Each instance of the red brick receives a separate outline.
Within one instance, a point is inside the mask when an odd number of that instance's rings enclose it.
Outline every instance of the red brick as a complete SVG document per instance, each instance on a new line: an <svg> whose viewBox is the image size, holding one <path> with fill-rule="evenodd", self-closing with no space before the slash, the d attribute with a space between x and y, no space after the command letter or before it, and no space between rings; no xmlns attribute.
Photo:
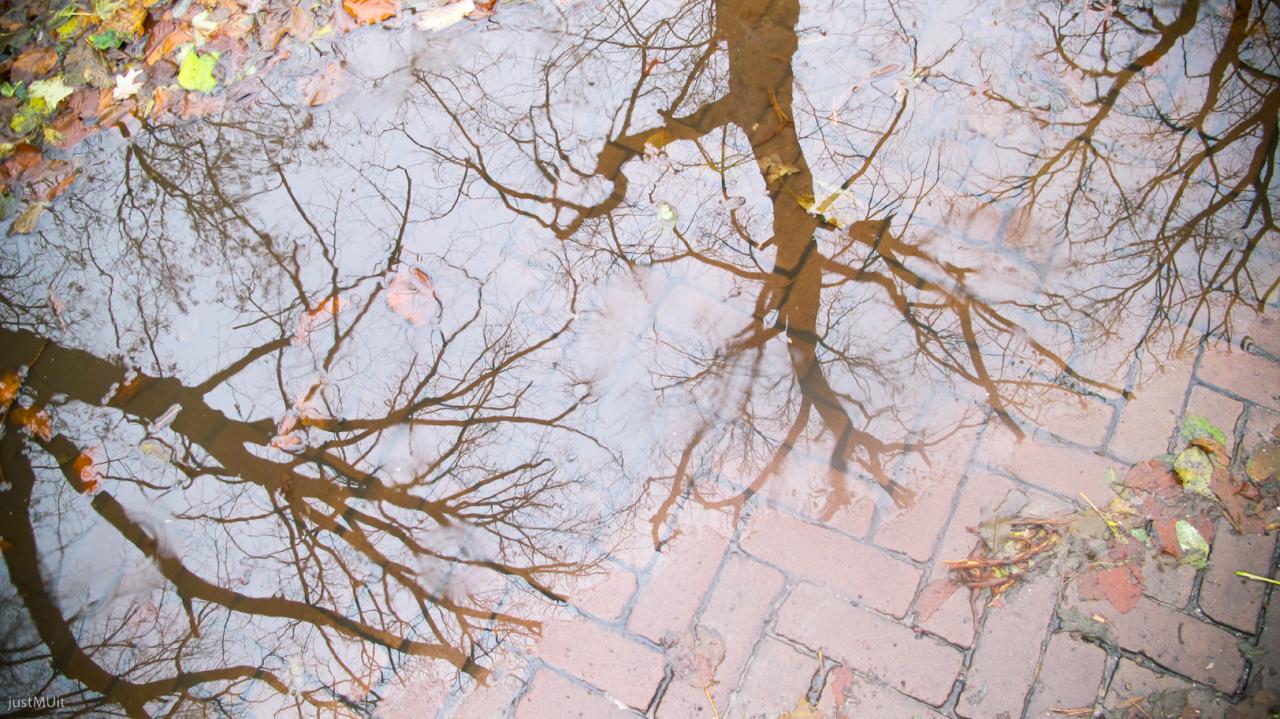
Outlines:
<svg viewBox="0 0 1280 719"><path fill-rule="evenodd" d="M1202 381L1274 410L1280 410L1280 365L1265 358L1240 350L1228 352L1220 350L1206 350L1201 357L1197 370L1197 376Z"/></svg>
<svg viewBox="0 0 1280 719"><path fill-rule="evenodd" d="M1107 654L1102 648L1079 640L1066 633L1055 633L1051 638L1037 674L1026 719L1058 719L1064 715L1051 711L1055 709L1073 709L1094 706L1105 674Z"/></svg>
<svg viewBox="0 0 1280 719"><path fill-rule="evenodd" d="M519 702L516 709L516 719L633 719L639 715L619 706L605 697L596 694L551 671L544 669L536 674L530 690Z"/></svg>
<svg viewBox="0 0 1280 719"><path fill-rule="evenodd" d="M768 480L759 492L775 506L804 516L856 537L865 537L874 519L877 504L867 493L880 491L857 481L847 480L848 500L832 513L828 505L828 499L831 495L831 473L829 456L796 458L796 451L779 473Z"/></svg>
<svg viewBox="0 0 1280 719"><path fill-rule="evenodd" d="M494 717L507 715L507 711L525 684L512 675L508 674L496 678L488 685L476 687L470 693L463 697L456 709L448 715L449 719L490 719ZM423 716L420 706L415 716Z"/></svg>
<svg viewBox="0 0 1280 719"><path fill-rule="evenodd" d="M940 706L947 699L964 660L958 650L866 609L853 606L814 585L802 584L791 593L780 609L776 627L778 633L815 651L821 649L836 661L933 706Z"/></svg>
<svg viewBox="0 0 1280 719"><path fill-rule="evenodd" d="M718 707L722 709L728 706L729 697L743 672L783 585L783 576L778 571L735 553L728 559L706 607L695 624L718 632L724 643L725 653L715 675L718 683L711 688ZM692 716L712 716L703 689L678 681L673 681L666 690L656 712L659 719L681 719Z"/></svg>
<svg viewBox="0 0 1280 719"><path fill-rule="evenodd" d="M1154 550L1146 556L1142 567L1143 577L1143 593L1156 600L1180 609L1186 606L1190 598L1196 575L1196 569L1189 565L1176 562L1166 555L1159 555Z"/></svg>
<svg viewBox="0 0 1280 719"><path fill-rule="evenodd" d="M1277 435L1276 431L1280 426L1280 414L1256 405L1252 405L1246 410L1245 429L1241 449L1237 454L1247 458L1262 444L1274 440Z"/></svg>
<svg viewBox="0 0 1280 719"><path fill-rule="evenodd" d="M1201 689L1179 677L1149 670L1127 659L1121 658L1117 670L1113 676L1103 702L1104 708L1114 710L1136 697L1145 697L1161 692L1188 691L1188 705L1195 711L1190 715L1201 719L1222 719L1226 716L1227 704L1216 698L1208 691Z"/></svg>
<svg viewBox="0 0 1280 719"><path fill-rule="evenodd" d="M579 619L570 621L553 621L545 623L542 637L538 644L538 653L543 660L584 680L631 706L643 710L647 707L665 673L665 660L661 654L637 642L588 620Z"/></svg>
<svg viewBox="0 0 1280 719"><path fill-rule="evenodd" d="M1019 442L1006 430L989 427L980 451L979 458L1016 476L1025 482L1076 501L1082 491L1096 502L1102 497L1109 501L1113 493L1106 479L1106 471L1115 464L1089 451L1042 443L1029 439Z"/></svg>
<svg viewBox="0 0 1280 719"><path fill-rule="evenodd" d="M943 715L925 705L875 681L856 675L854 683L848 689L841 706L836 706L831 672L829 673L817 707L820 716L829 719L944 719Z"/></svg>
<svg viewBox="0 0 1280 719"><path fill-rule="evenodd" d="M911 505L896 512L885 518L875 532L874 540L877 545L906 554L918 561L926 561L930 558L949 515L957 485L972 452L976 436L976 429L962 429L951 437L925 450L927 460L912 455L910 459L898 465L898 472L908 478L905 482L916 495Z"/></svg>
<svg viewBox="0 0 1280 719"><path fill-rule="evenodd" d="M1134 396L1123 406L1109 446L1113 454L1133 464L1166 453L1171 438L1176 428L1193 367L1193 358L1181 357L1168 359L1154 372L1138 383L1132 391Z"/></svg>
<svg viewBox="0 0 1280 719"><path fill-rule="evenodd" d="M965 679L965 688L956 706L956 714L963 717L1019 716L1034 679L1042 644L1052 618L1060 587L1060 578L1051 574L1037 577L1006 594L1002 606L991 606L987 611L980 636Z"/></svg>
<svg viewBox="0 0 1280 719"><path fill-rule="evenodd" d="M1253 661L1253 669L1257 682L1256 688L1274 692L1280 692L1280 597L1273 596L1267 607L1263 630L1258 639L1257 647L1261 652L1261 656Z"/></svg>
<svg viewBox="0 0 1280 719"><path fill-rule="evenodd" d="M1226 693L1234 692L1244 670L1244 661L1234 635L1142 596L1134 609L1122 614L1105 601L1080 600L1074 588L1069 593L1071 605L1087 616L1098 615L1106 619L1115 642L1124 649L1143 654L1158 664L1194 680L1214 687Z"/></svg>
<svg viewBox="0 0 1280 719"><path fill-rule="evenodd" d="M748 552L789 572L824 585L867 606L901 617L905 614L917 587L921 573L918 569L887 554L830 530L771 510L758 511L750 520L741 544Z"/></svg>
<svg viewBox="0 0 1280 719"><path fill-rule="evenodd" d="M694 614L711 583L727 549L728 540L718 532L709 528L699 528L678 536L665 547L654 566L637 599L629 621L632 630L658 642L669 636L677 636L687 630Z"/></svg>
<svg viewBox="0 0 1280 719"><path fill-rule="evenodd" d="M1193 388L1187 404L1186 413L1201 416L1223 431L1227 440L1225 447L1230 454L1234 449L1235 426L1245 408L1241 402L1201 386L1197 386Z"/></svg>
<svg viewBox="0 0 1280 719"><path fill-rule="evenodd" d="M775 716L793 709L797 706L797 700L806 695L813 678L819 667L816 657L806 656L780 640L765 636L752 659L745 677L733 695L729 716L751 717L760 715Z"/></svg>
<svg viewBox="0 0 1280 719"><path fill-rule="evenodd" d="M1238 577L1233 572L1243 570L1268 577L1276 540L1275 536L1237 534L1226 522L1220 520L1215 528L1215 539L1210 557L1211 563L1202 583L1199 601L1200 608L1210 618L1249 633L1256 632L1266 589L1263 583Z"/></svg>

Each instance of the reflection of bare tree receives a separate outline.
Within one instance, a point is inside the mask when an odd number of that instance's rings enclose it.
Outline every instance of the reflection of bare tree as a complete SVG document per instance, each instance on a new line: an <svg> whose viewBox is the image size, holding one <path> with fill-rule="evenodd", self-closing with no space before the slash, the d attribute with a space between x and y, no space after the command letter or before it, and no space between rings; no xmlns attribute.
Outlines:
<svg viewBox="0 0 1280 719"><path fill-rule="evenodd" d="M6 685L62 694L73 713L225 713L242 704L293 705L299 713L365 714L377 704L379 687L406 656L440 660L476 678L485 676L484 656L504 634L537 629L510 590L555 602L554 579L589 566L584 544L599 515L565 508L572 478L555 463L549 448L555 435L589 438L568 423L584 400L533 391L526 376L571 324L577 290L566 271L561 320L541 330L516 309L503 316L485 303L486 279L440 264L455 280L447 315L426 274L402 261L414 183L402 169L380 175L402 180L403 201L390 205L394 185L383 182L372 191L392 212L381 256L366 254L378 239L368 231L353 261L337 240L341 208L308 201L279 165L268 164L269 188L296 212L296 225L261 226L241 182L222 176L213 141L167 155L169 139L129 151L149 181L126 189L120 209L122 259L137 275L114 275L113 296L138 301L136 315L111 314L117 339L142 328L138 351L155 359L152 372L24 329L0 329L0 367L30 366L23 393L52 414L58 430L24 448L24 432L11 412L3 440L5 561L17 594L3 609L11 632L3 638ZM198 286L195 266L177 260L194 252L216 266L238 294L225 300L233 316L260 339L212 374L196 381L168 375L163 326L175 321L173 304ZM143 558L116 587L93 587L90 602L76 606L75 551L98 561ZM413 278L434 324L405 338L404 302L403 277ZM163 236L177 208L195 215L194 238ZM85 549L85 532L97 532L103 555ZM101 222L101 217L81 208L66 221ZM153 504L173 512L165 521L148 513Z"/></svg>
<svg viewBox="0 0 1280 719"><path fill-rule="evenodd" d="M1066 324L1088 315L1103 333L1125 311L1155 306L1144 339L1170 327L1198 322L1198 329L1230 332L1231 311L1240 303L1260 309L1280 286L1263 243L1278 230L1271 203L1276 189L1277 117L1280 113L1280 56L1275 41L1275 3L1246 0L1219 9L1187 0L1170 11L1121 4L1083 13L1074 5L1044 17L1055 44L1042 59L1052 76L1080 78L1079 105L1068 107L1066 87L1047 85L1028 102L999 86L984 91L988 98L1043 123L1049 142L1030 154L1027 173L1001 179L989 189L992 196L1020 199L1056 220L1055 230L1071 240L1082 263L1106 266L1105 280L1053 298L1046 310Z"/></svg>

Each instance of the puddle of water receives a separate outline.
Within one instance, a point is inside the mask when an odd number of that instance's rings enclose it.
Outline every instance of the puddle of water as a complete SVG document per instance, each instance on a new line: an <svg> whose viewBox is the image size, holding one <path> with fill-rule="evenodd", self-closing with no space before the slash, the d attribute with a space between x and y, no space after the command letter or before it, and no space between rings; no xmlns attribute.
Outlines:
<svg viewBox="0 0 1280 719"><path fill-rule="evenodd" d="M1271 206L1280 86L1271 38L1276 9L1218 3L1107 7L1065 3L977 2L937 8L727 0L723 2L514 6L496 23L430 35L368 31L354 35L348 57L363 89L315 112L264 103L230 117L99 145L82 186L62 200L35 235L10 241L4 259L0 369L28 368L21 401L46 407L51 435L27 440L11 421L3 439L6 651L10 686L51 686L81 706L114 705L132 711L373 713L405 667L437 658L461 675L484 677L503 638L533 630L570 584L634 531L653 547L670 539L678 512L737 516L760 493L824 520L870 500L885 517L955 471L923 462L953 434L991 421L1021 435L1042 415L1047 394L1115 403L1145 365L1206 332L1230 335L1234 323L1275 300L1277 237Z"/></svg>

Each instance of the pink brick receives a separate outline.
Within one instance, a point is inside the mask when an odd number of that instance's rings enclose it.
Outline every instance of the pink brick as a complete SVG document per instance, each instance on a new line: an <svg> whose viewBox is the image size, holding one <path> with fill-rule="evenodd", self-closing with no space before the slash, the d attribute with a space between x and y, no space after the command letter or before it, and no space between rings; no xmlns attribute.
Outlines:
<svg viewBox="0 0 1280 719"><path fill-rule="evenodd" d="M1239 350L1228 352L1220 350L1206 350L1201 357L1196 376L1202 381L1214 385L1251 401L1268 407L1274 410L1280 410L1280 365L1265 358Z"/></svg>
<svg viewBox="0 0 1280 719"><path fill-rule="evenodd" d="M793 591L779 611L776 632L815 651L821 649L829 656L859 673L870 676L932 706L940 706L947 699L964 660L958 650L868 610L853 606L822 589L803 583Z"/></svg>
<svg viewBox="0 0 1280 719"><path fill-rule="evenodd" d="M758 511L750 520L741 545L750 553L799 576L822 584L865 605L900 617L904 615L914 594L921 574L919 570L880 551L830 530L771 510Z"/></svg>
<svg viewBox="0 0 1280 719"><path fill-rule="evenodd" d="M854 683L845 694L843 703L837 707L833 683L834 672L829 672L818 706L819 716L828 719L944 719L943 715L938 713L928 706L895 691L877 682L855 675Z"/></svg>
<svg viewBox="0 0 1280 719"><path fill-rule="evenodd" d="M1276 540L1275 535L1239 535L1224 521L1220 520L1215 528L1215 539L1210 557L1211 563L1202 583L1199 604L1206 615L1217 621L1249 633L1256 633L1265 593L1264 583L1239 577L1233 572L1242 570L1268 577Z"/></svg>
<svg viewBox="0 0 1280 719"><path fill-rule="evenodd" d="M1244 409L1243 403L1201 386L1197 386L1192 389L1187 406L1186 413L1201 416L1223 431L1228 441L1225 446L1229 454L1233 451L1234 443L1235 426Z"/></svg>
<svg viewBox="0 0 1280 719"><path fill-rule="evenodd" d="M965 687L956 707L956 713L962 717L1019 716L1034 678L1042 643L1052 618L1061 582L1055 574L1037 577L1009 592L1003 599L1003 606L989 607L965 681Z"/></svg>
<svg viewBox="0 0 1280 719"><path fill-rule="evenodd" d="M710 585L727 549L728 540L717 531L707 528L700 528L680 535L667 544L654 566L638 597L628 624L634 631L659 642L669 636L678 636L688 629L691 619Z"/></svg>
<svg viewBox="0 0 1280 719"><path fill-rule="evenodd" d="M1168 443L1176 428L1193 367L1192 357L1182 357L1165 360L1156 371L1139 382L1132 391L1134 395L1122 408L1110 445L1111 453L1133 464L1168 452Z"/></svg>
<svg viewBox="0 0 1280 719"><path fill-rule="evenodd" d="M1257 448L1264 443L1274 441L1279 435L1276 430L1280 427L1280 413L1275 412L1259 406L1253 405L1246 410L1245 429L1241 450L1237 455L1242 455L1246 458L1252 455Z"/></svg>
<svg viewBox="0 0 1280 719"><path fill-rule="evenodd" d="M538 654L545 661L582 679L633 707L643 710L647 707L665 673L665 661L662 655L637 642L585 619L568 621L552 621L544 625L542 638L538 644Z"/></svg>
<svg viewBox="0 0 1280 719"><path fill-rule="evenodd" d="M949 515L953 498L960 478L971 454L976 437L976 429L961 429L953 436L925 449L927 460L915 456L899 465L899 472L910 478L907 484L917 496L909 507L898 509L885 519L876 530L874 540L877 545L904 553L918 561L926 561L930 558Z"/></svg>
<svg viewBox="0 0 1280 719"><path fill-rule="evenodd" d="M464 697L456 709L448 715L449 719L488 719L499 716L505 716L508 709L514 701L516 696L523 687L523 683L511 674L493 679L491 684L477 687ZM417 707L418 711L414 716L422 716L421 707Z"/></svg>
<svg viewBox="0 0 1280 719"><path fill-rule="evenodd" d="M828 505L831 494L831 474L829 456L796 458L795 454L779 474L769 478L760 491L773 505L822 523L856 537L864 537L870 528L876 511L875 502L867 493L880 491L856 480L846 480L848 496L834 511Z"/></svg>
<svg viewBox="0 0 1280 719"><path fill-rule="evenodd" d="M1120 647L1146 656L1155 662L1191 679L1214 687L1226 693L1234 692L1244 670L1244 662L1235 637L1226 631L1143 597L1134 609L1122 614L1105 601L1088 601L1079 599L1073 587L1069 592L1070 604L1087 617L1097 615L1103 617Z"/></svg>
<svg viewBox="0 0 1280 719"><path fill-rule="evenodd" d="M729 716L751 717L760 715L775 716L793 709L797 706L797 700L806 695L813 677L820 667L815 657L806 656L780 640L765 636L751 661L746 676L734 694Z"/></svg>
<svg viewBox="0 0 1280 719"><path fill-rule="evenodd" d="M1028 483L1078 502L1081 490L1096 502L1101 498L1109 500L1113 493L1106 479L1106 471L1115 464L1089 451L1042 443L1029 439L1019 442L1006 430L989 427L988 435L984 439L979 458L1012 474Z"/></svg>
<svg viewBox="0 0 1280 719"><path fill-rule="evenodd" d="M1099 446L1105 439L1114 411L1111 406L1101 401L1066 390L1048 389L1032 404L1031 415L1026 418L1032 423L1059 437L1082 445Z"/></svg>
<svg viewBox="0 0 1280 719"><path fill-rule="evenodd" d="M611 620L618 618L635 591L637 582L634 574L618 565L607 565L602 573L579 577L575 577L572 587L566 592L571 603L578 608L602 619Z"/></svg>
<svg viewBox="0 0 1280 719"><path fill-rule="evenodd" d="M1055 709L1073 709L1093 706L1104 678L1107 656L1106 651L1095 645L1084 642L1066 633L1055 633L1050 640L1037 675L1026 717L1028 719L1058 719L1064 715L1051 711Z"/></svg>
<svg viewBox="0 0 1280 719"><path fill-rule="evenodd" d="M529 691L519 702L516 709L516 719L635 719L638 715L619 706L605 697L596 694L551 671L545 669L538 672Z"/></svg>
<svg viewBox="0 0 1280 719"><path fill-rule="evenodd" d="M1196 570L1190 565L1179 563L1166 555L1159 555L1153 550L1146 556L1142 567L1143 577L1143 591L1147 596L1177 608L1182 608L1187 605L1194 585Z"/></svg>
<svg viewBox="0 0 1280 719"><path fill-rule="evenodd" d="M712 687L712 694L721 710L727 707L729 698L745 668L783 584L783 575L771 568L736 554L729 558L713 591L709 602L697 621L698 625L718 632L724 643L725 655L716 671L717 684ZM669 685L658 707L658 719L681 719L692 716L710 716L709 707L703 690L678 679Z"/></svg>
<svg viewBox="0 0 1280 719"><path fill-rule="evenodd" d="M1139 665L1128 659L1121 658L1111 681L1103 702L1105 709L1114 710L1138 697L1147 697L1161 692L1188 691L1188 706L1192 709L1191 713L1182 715L1206 719L1222 719L1226 716L1227 704L1219 700L1206 690L1201 689L1179 677L1150 670Z"/></svg>

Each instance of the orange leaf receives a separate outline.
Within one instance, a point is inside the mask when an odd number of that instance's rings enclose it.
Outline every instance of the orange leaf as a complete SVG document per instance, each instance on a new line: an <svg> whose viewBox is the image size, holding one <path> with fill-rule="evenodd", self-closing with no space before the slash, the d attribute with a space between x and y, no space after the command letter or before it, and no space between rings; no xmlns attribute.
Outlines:
<svg viewBox="0 0 1280 719"><path fill-rule="evenodd" d="M0 377L0 413L7 411L9 407L16 398L22 383L20 375L15 371L11 370Z"/></svg>
<svg viewBox="0 0 1280 719"><path fill-rule="evenodd" d="M17 407L12 410L12 419L28 432L46 441L50 441L52 437L51 419L45 409L35 407L31 408Z"/></svg>
<svg viewBox="0 0 1280 719"><path fill-rule="evenodd" d="M51 48L32 48L25 51L14 60L10 69L10 76L13 81L29 81L45 75L56 66L58 59L56 51Z"/></svg>
<svg viewBox="0 0 1280 719"><path fill-rule="evenodd" d="M89 494L98 490L100 486L101 473L96 466L95 452L91 449L82 452L73 460L72 469L79 481L77 488L81 493Z"/></svg>
<svg viewBox="0 0 1280 719"><path fill-rule="evenodd" d="M400 10L400 0L343 0L343 7L356 21L362 24L375 24L398 14Z"/></svg>

